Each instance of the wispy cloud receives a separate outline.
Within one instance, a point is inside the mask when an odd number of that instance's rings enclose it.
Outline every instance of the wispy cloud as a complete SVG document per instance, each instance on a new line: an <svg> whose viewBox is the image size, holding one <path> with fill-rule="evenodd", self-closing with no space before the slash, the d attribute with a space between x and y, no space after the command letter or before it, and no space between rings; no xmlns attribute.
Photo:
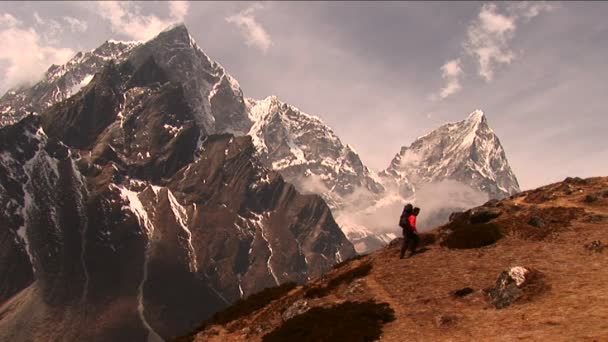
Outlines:
<svg viewBox="0 0 608 342"><path fill-rule="evenodd" d="M228 22L236 25L240 29L246 40L245 41L248 46L253 46L265 53L272 44L271 37L261 24L255 19L255 11L263 8L262 4L256 3L246 9L235 15L230 16L224 19Z"/></svg>
<svg viewBox="0 0 608 342"><path fill-rule="evenodd" d="M69 25L72 32L78 32L82 33L87 31L88 27L88 25L86 21L80 20L76 18L68 16L64 16L62 19Z"/></svg>
<svg viewBox="0 0 608 342"><path fill-rule="evenodd" d="M460 80L464 73L462 68L460 59L455 59L447 62L441 67L442 75L443 80L444 78L445 83L444 87L440 90L439 97L443 99L457 92L462 88Z"/></svg>
<svg viewBox="0 0 608 342"><path fill-rule="evenodd" d="M145 15L141 14L141 8L139 4L134 2L110 1L102 1L97 3L100 16L109 21L114 32L122 34L132 39L141 40L147 40L152 38L165 28L176 23L183 22L189 10L189 4L185 1L172 1L168 2L169 10L169 18L162 19L155 15Z"/></svg>
<svg viewBox="0 0 608 342"><path fill-rule="evenodd" d="M508 4L505 10L501 11L496 4L492 3L483 4L477 16L467 27L466 41L462 44L462 57L449 61L441 67L442 74L445 84L436 98L444 99L463 88L459 78L465 74L460 63L461 58L466 57L473 59L478 67L477 74L488 83L493 80L496 70L499 66L510 64L517 56L510 46L520 23L529 21L543 12L550 11L555 8L552 4L541 2L514 2Z"/></svg>
<svg viewBox="0 0 608 342"><path fill-rule="evenodd" d="M22 85L30 84L40 79L44 71L52 64L63 64L76 53L71 49L67 48L55 47L56 39L50 35L42 35L32 27L24 27L23 23L10 14L6 13L0 13L0 41L2 41L2 49L0 49L0 58L6 65L0 79L0 93L4 93L7 89ZM36 24L41 25L47 22L35 14L42 22ZM53 30L61 30L60 24L58 29L54 25ZM52 28L45 26L45 29L49 30ZM27 50L27 54L22 52Z"/></svg>

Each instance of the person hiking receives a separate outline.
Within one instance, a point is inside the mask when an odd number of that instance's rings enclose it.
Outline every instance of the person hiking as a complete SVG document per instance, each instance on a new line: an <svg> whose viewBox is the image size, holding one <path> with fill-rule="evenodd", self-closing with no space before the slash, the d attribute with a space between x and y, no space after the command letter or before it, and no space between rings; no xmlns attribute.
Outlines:
<svg viewBox="0 0 608 342"><path fill-rule="evenodd" d="M399 225L402 229L403 241L400 254L400 258L403 259L405 253L408 245L408 239L409 235L408 232L410 229L410 223L409 219L413 212L413 208L412 204L408 203L404 206L403 212L400 216Z"/></svg>
<svg viewBox="0 0 608 342"><path fill-rule="evenodd" d="M412 211L411 215L409 215L408 220L408 229L406 229L406 237L403 244L401 254L401 258L403 258L407 249L410 249L410 254L407 256L410 257L416 253L416 249L419 243L419 239L418 232L416 226L417 217L421 209L415 206Z"/></svg>

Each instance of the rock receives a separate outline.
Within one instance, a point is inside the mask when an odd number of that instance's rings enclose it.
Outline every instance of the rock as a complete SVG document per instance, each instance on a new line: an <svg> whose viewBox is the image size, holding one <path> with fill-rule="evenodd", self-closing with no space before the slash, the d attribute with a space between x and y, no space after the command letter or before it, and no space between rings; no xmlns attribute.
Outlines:
<svg viewBox="0 0 608 342"><path fill-rule="evenodd" d="M605 220L605 216L601 215L588 215L585 219L584 221L590 223L597 223L602 222Z"/></svg>
<svg viewBox="0 0 608 342"><path fill-rule="evenodd" d="M474 292L474 290L473 289L469 287L465 287L465 288L460 289L452 292L452 296L460 298L464 297Z"/></svg>
<svg viewBox="0 0 608 342"><path fill-rule="evenodd" d="M491 208L486 208L480 207L482 208L477 208L472 210L470 214L470 219L469 217L470 222L474 224L481 223L485 223L493 219L498 217L502 214L502 210Z"/></svg>
<svg viewBox="0 0 608 342"><path fill-rule="evenodd" d="M588 184L588 181L579 177L567 177L564 181L564 183L577 184L583 185Z"/></svg>
<svg viewBox="0 0 608 342"><path fill-rule="evenodd" d="M598 201L599 201L599 196L591 194L585 196L584 201L586 203L594 203Z"/></svg>
<svg viewBox="0 0 608 342"><path fill-rule="evenodd" d="M563 190L566 195L570 195L574 193L575 191L574 187L572 185L564 183L563 186Z"/></svg>
<svg viewBox="0 0 608 342"><path fill-rule="evenodd" d="M349 294L353 294L353 293L358 291L361 290L362 286L362 279L358 279L354 281L349 285L347 290Z"/></svg>
<svg viewBox="0 0 608 342"><path fill-rule="evenodd" d="M509 268L501 273L494 287L486 290L492 304L498 309L506 308L515 302L530 299L534 296L543 292L549 288L544 280L543 274L539 271L528 267L519 266L515 266Z"/></svg>
<svg viewBox="0 0 608 342"><path fill-rule="evenodd" d="M450 327L456 325L459 319L459 317L455 315L451 314L442 314L438 316L437 316L435 320L436 325L441 328Z"/></svg>
<svg viewBox="0 0 608 342"><path fill-rule="evenodd" d="M501 202L497 199L492 199L488 201L482 206L489 207L494 207L496 206Z"/></svg>
<svg viewBox="0 0 608 342"><path fill-rule="evenodd" d="M606 247L601 241L597 240L595 240L588 244L584 245L584 246L587 250L600 253L603 252L604 248Z"/></svg>
<svg viewBox="0 0 608 342"><path fill-rule="evenodd" d="M608 198L608 190L604 190L601 194L602 197L604 198Z"/></svg>
<svg viewBox="0 0 608 342"><path fill-rule="evenodd" d="M532 216L528 222L529 225L539 228L544 228L545 226L546 225L544 220L538 216Z"/></svg>
<svg viewBox="0 0 608 342"><path fill-rule="evenodd" d="M463 212L461 211L457 211L459 212L452 212L449 216L449 222L452 222L463 215Z"/></svg>
<svg viewBox="0 0 608 342"><path fill-rule="evenodd" d="M289 320L289 319L302 314L308 311L310 308L308 305L308 301L302 299L295 302L287 309L283 312L282 317L284 321Z"/></svg>

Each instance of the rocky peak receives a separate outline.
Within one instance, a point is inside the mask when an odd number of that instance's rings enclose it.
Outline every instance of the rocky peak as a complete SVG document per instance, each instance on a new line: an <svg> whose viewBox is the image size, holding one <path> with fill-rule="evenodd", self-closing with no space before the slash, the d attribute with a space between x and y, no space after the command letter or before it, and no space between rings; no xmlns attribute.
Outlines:
<svg viewBox="0 0 608 342"><path fill-rule="evenodd" d="M317 193L324 197L333 209L339 209L344 202L344 197L350 195L357 189L362 188L374 192L381 192L382 186L374 180L372 173L361 161L355 150L348 145L344 145L336 134L320 118L303 112L299 109L281 101L275 96L270 96L262 100L246 99L250 119L253 123L249 132L263 162L268 166L278 171L289 181L305 192Z"/></svg>
<svg viewBox="0 0 608 342"><path fill-rule="evenodd" d="M179 28L160 33L159 38L140 46L123 62L109 61L80 92L47 108L41 114L28 116L13 125L0 128L0 208L0 273L8 275L0 280L0 302L9 301L11 315L0 311L0 340L34 340L33 330L52 340L162 340L184 333L198 320L247 295L289 281L302 282L320 275L337 263L356 254L334 219L328 205L318 196L302 195L278 174L266 168L258 158L250 137L227 134L208 134L203 115L217 115L215 127L233 127L229 113L238 113L240 91L218 64L206 62L198 50L187 44ZM42 312L44 324L26 318L28 310ZM206 97L209 106L196 107L193 103ZM67 332L47 327L78 327ZM180 41L165 39L177 31ZM120 322L110 319L120 314ZM174 44L164 50L162 44ZM194 90L199 91L192 103Z"/></svg>
<svg viewBox="0 0 608 342"><path fill-rule="evenodd" d="M437 182L448 179L455 180L470 185L494 198L504 197L519 192L519 185L508 164L504 150L498 138L489 126L485 114L480 110L475 110L463 121L446 124L424 136L420 137L409 146L404 146L392 161L389 167L381 174L386 178L396 179L400 183L419 184Z"/></svg>

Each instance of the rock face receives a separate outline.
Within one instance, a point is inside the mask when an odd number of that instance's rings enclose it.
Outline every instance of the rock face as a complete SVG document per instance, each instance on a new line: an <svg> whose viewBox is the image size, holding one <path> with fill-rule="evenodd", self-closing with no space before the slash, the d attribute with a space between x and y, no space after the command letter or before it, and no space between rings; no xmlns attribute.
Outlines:
<svg viewBox="0 0 608 342"><path fill-rule="evenodd" d="M344 145L335 133L317 117L302 112L297 108L282 102L273 95L261 101L246 99L250 118L253 124L249 132L253 139L262 161L269 167L281 173L286 180L306 191L318 193L325 198L332 209L340 210L357 189L361 189L377 194L384 190L373 174L362 162L356 151L349 145Z"/></svg>
<svg viewBox="0 0 608 342"><path fill-rule="evenodd" d="M76 94L0 130L0 273L0 304L0 340L29 341L56 340L75 341L140 340L157 341L186 333L202 320L241 297L287 281L301 282L324 273L334 264L354 255L354 249L336 224L328 206L318 195L302 195L277 173L266 168L258 158L250 137L208 133L243 130L244 103L237 100L241 92L219 65L206 59L182 26L176 26L147 43L135 46L122 62L109 62ZM173 74L167 67L191 67L194 74Z"/></svg>
<svg viewBox="0 0 608 342"><path fill-rule="evenodd" d="M506 308L517 301L529 300L533 297L543 292L547 289L547 285L541 272L527 267L518 266L514 266L502 272L496 282L495 286L487 291L489 297L492 304L498 309Z"/></svg>

